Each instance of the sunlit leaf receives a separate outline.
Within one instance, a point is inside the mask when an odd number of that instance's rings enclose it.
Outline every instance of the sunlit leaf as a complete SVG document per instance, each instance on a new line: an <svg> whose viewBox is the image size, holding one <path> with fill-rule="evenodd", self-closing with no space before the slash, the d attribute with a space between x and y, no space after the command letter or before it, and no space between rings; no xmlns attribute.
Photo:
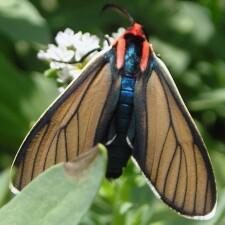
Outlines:
<svg viewBox="0 0 225 225"><path fill-rule="evenodd" d="M3 172L0 175L0 208L4 203L5 205L6 198L8 197L9 191L9 171L7 170Z"/></svg>
<svg viewBox="0 0 225 225"><path fill-rule="evenodd" d="M106 161L106 151L103 146L99 145L99 146L91 150L73 162L67 163L65 165L61 164L54 166L39 176L19 193L19 194L0 210L0 220L2 225L10 225L14 224L19 225L66 225L76 225L89 208L100 186L102 180L105 175Z"/></svg>

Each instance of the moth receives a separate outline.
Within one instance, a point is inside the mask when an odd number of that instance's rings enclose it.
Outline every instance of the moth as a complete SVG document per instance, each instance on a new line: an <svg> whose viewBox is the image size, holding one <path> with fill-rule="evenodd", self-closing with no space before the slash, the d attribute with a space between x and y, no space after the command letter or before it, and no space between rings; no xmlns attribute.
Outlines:
<svg viewBox="0 0 225 225"><path fill-rule="evenodd" d="M110 178L118 178L122 173L122 169L126 166L128 159L132 156L144 174L155 193L170 207L186 217L197 219L208 219L214 214L216 206L216 188L214 176L209 156L205 145L196 126L187 109L168 70L163 62L155 53L142 25L137 22L129 15L127 11L109 3L104 9L112 8L126 15L131 23L130 27L106 50L99 53L84 69L79 78L72 82L68 87L45 112L33 127L23 142L15 159L15 164L18 168L16 176L15 187L20 190L42 172L56 163L67 161L72 161L99 142L105 144L108 150L108 164L106 176Z"/></svg>

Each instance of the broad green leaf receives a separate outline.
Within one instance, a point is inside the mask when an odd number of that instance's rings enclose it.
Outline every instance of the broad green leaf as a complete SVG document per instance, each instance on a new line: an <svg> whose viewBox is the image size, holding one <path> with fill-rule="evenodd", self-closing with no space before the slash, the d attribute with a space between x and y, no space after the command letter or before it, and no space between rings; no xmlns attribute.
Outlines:
<svg viewBox="0 0 225 225"><path fill-rule="evenodd" d="M40 14L34 6L27 0L0 0L0 30L14 40L23 40L31 42L35 42L47 44L50 39L50 34L49 29L45 20Z"/></svg>
<svg viewBox="0 0 225 225"><path fill-rule="evenodd" d="M101 182L105 175L106 161L106 149L101 145L99 145L77 159L76 161L67 163L65 165L61 164L54 166L39 176L19 193L19 194L0 210L0 217L1 225L70 225L74 225L78 224L82 216L86 213L99 189Z"/></svg>
<svg viewBox="0 0 225 225"><path fill-rule="evenodd" d="M0 175L0 191L1 189L0 194L0 207L4 204L8 196L9 192L9 170L7 170L3 172Z"/></svg>

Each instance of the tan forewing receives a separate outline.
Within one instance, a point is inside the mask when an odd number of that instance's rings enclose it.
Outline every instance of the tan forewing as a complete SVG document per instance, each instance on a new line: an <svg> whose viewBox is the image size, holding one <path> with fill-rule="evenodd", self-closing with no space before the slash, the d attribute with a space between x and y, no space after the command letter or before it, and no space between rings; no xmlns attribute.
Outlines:
<svg viewBox="0 0 225 225"><path fill-rule="evenodd" d="M16 159L16 164L18 167L18 171L16 175L16 182L15 186L19 189L23 188L27 184L34 178L47 168L57 163L67 161L71 161L84 152L92 147L94 143L96 129L112 85L112 78L110 64L105 61L103 56L100 57L82 73L80 78L71 85L43 115L26 138L20 149Z"/></svg>
<svg viewBox="0 0 225 225"><path fill-rule="evenodd" d="M214 209L216 201L216 191L213 173L209 157L205 146L194 123L187 110L168 71L162 62L155 56L151 59L154 60L154 66L150 73L146 87L143 92L145 107L141 110L146 112L144 113L139 110L136 119L136 129L143 137L143 139L138 138L135 145L140 153L135 152L134 156L147 177L164 202L184 215L204 219L204 216L209 215ZM137 98L135 105L140 105L141 98ZM146 122L145 127L143 122L140 118ZM140 149L139 145L146 149ZM138 81L143 85L145 82Z"/></svg>

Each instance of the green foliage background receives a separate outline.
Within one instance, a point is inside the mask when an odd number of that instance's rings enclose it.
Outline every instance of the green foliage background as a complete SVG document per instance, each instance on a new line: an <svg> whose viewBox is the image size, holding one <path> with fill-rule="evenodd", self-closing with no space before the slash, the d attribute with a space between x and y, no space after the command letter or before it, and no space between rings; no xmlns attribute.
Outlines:
<svg viewBox="0 0 225 225"><path fill-rule="evenodd" d="M212 160L213 166L215 170L219 195L218 209L214 218L204 223L205 224L225 224L225 172L224 168L225 160L225 13L225 0L202 0L190 1L168 0L144 0L134 1L124 0L122 1L110 1L124 6L140 22L145 26L155 50L166 63L173 76L178 87L199 128L208 147ZM94 33L100 36L104 34L115 32L119 26L128 26L127 21L114 13L108 12L104 14L99 13L102 6L109 1L57 0L0 0L0 168L2 172L0 179L0 205L4 204L9 196L6 185L7 181L7 173L3 171L9 168L20 143L33 123L49 104L57 95L57 87L55 81L43 76L43 72L48 67L38 60L36 56L38 50L45 47L48 43L53 42L54 35L59 31L69 27L76 31L80 30ZM87 215L82 219L82 224L111 224L122 225L126 224L133 225L139 224L143 225L184 224L203 224L202 222L191 221L180 217L170 210L154 197L140 174L130 162L121 178L112 182L105 180L100 191Z"/></svg>

